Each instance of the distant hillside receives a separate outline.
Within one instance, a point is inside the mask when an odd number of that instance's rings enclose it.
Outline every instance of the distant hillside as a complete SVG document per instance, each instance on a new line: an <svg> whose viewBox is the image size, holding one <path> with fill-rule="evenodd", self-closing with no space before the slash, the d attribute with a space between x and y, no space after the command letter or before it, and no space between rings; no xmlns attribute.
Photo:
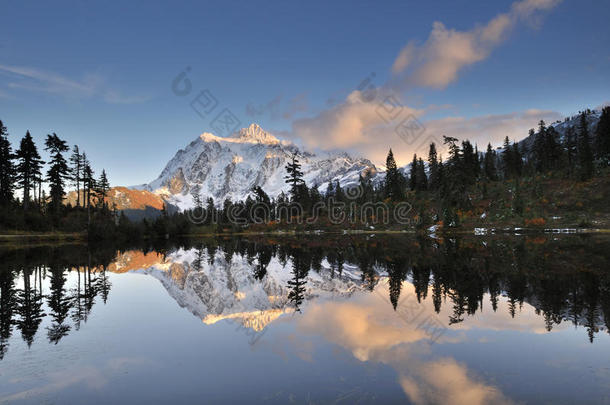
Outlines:
<svg viewBox="0 0 610 405"><path fill-rule="evenodd" d="M163 208L165 201L158 195L145 190L134 190L124 187L118 186L110 189L106 201L109 207L116 207L117 210L124 212L126 216L132 220L140 220L144 218L153 218L159 216ZM71 191L66 197L66 203L76 207L77 195L76 191ZM175 207L167 205L169 211L171 212ZM81 204L83 203L82 190L81 192Z"/></svg>
<svg viewBox="0 0 610 405"><path fill-rule="evenodd" d="M567 117L562 121L558 121L551 123L547 123L547 127L553 127L558 134L560 142L564 142L566 134L569 128L573 128L577 131L580 124L580 114L569 117ZM594 134L602 112L598 110L592 110L586 116L587 126L590 134ZM526 152L526 157L532 152L535 139L538 132L535 132L533 135L529 135L523 139L517 142L521 150ZM590 139L593 140L593 135Z"/></svg>

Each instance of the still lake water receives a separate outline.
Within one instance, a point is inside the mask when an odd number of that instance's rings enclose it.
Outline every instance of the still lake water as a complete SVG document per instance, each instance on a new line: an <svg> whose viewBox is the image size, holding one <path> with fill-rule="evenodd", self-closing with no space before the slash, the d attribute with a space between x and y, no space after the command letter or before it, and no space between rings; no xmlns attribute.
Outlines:
<svg viewBox="0 0 610 405"><path fill-rule="evenodd" d="M0 403L363 403L468 404L491 403L610 403L610 237L588 235L491 236L437 239L389 235L361 236L317 236L282 238L249 237L182 241L178 244L141 248L73 245L0 250Z"/></svg>

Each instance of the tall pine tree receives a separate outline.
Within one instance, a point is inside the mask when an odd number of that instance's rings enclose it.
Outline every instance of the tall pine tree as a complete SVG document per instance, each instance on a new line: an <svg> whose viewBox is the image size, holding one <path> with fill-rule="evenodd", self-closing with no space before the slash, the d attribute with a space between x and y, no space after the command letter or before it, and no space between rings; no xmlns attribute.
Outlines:
<svg viewBox="0 0 610 405"><path fill-rule="evenodd" d="M508 136L506 136L503 145L503 149L501 157L502 157L502 162L504 174L504 177L508 179L514 177L515 167L515 160L514 151L511 146L510 141Z"/></svg>
<svg viewBox="0 0 610 405"><path fill-rule="evenodd" d="M14 162L15 155L14 157L8 135L7 129L0 120L0 205L5 205L13 201L14 183L15 182L16 170Z"/></svg>
<svg viewBox="0 0 610 405"><path fill-rule="evenodd" d="M393 201L398 201L404 198L404 188L405 182L404 178L398 169L396 162L394 158L392 150L390 149L387 156L386 161L386 176L384 186L385 197Z"/></svg>
<svg viewBox="0 0 610 405"><path fill-rule="evenodd" d="M416 175L417 173L416 181L417 179L416 189L419 191L423 191L427 190L428 186L428 181L427 176L425 170L425 165L423 159L419 158L417 162L417 168Z"/></svg>
<svg viewBox="0 0 610 405"><path fill-rule="evenodd" d="M28 130L25 136L21 140L19 149L16 152L17 162L17 183L23 191L23 207L25 211L29 208L30 196L30 191L35 188L41 176L41 170L43 162L41 159L36 146Z"/></svg>
<svg viewBox="0 0 610 405"><path fill-rule="evenodd" d="M417 173L418 159L416 154L414 154L410 169L409 180L409 187L412 191L416 189L417 187L418 180L417 179Z"/></svg>
<svg viewBox="0 0 610 405"><path fill-rule="evenodd" d="M107 208L106 198L109 190L110 190L110 186L105 169L103 169L99 179L96 183L96 195L103 208Z"/></svg>
<svg viewBox="0 0 610 405"><path fill-rule="evenodd" d="M50 166L47 172L46 180L48 181L50 189L51 205L52 209L58 211L62 204L65 193L65 183L68 178L70 173L67 162L63 155L63 153L69 150L69 148L66 142L58 137L56 133L47 135L45 142L45 150L49 151L51 156Z"/></svg>
<svg viewBox="0 0 610 405"><path fill-rule="evenodd" d="M429 189L434 191L439 189L440 185L440 181L439 164L436 147L435 143L431 143L429 149L428 159L429 173Z"/></svg>
<svg viewBox="0 0 610 405"><path fill-rule="evenodd" d="M512 146L513 170L513 174L515 177L519 177L522 175L523 169L523 158L518 143L514 142Z"/></svg>
<svg viewBox="0 0 610 405"><path fill-rule="evenodd" d="M542 119L539 124L538 132L535 136L533 147L534 167L537 172L545 172L548 168L547 156L546 143L546 124Z"/></svg>
<svg viewBox="0 0 610 405"><path fill-rule="evenodd" d="M302 185L304 185L303 174L301 170L301 166L297 158L297 152L293 152L291 159L286 165L285 167L287 174L285 177L285 182L290 185L290 191L293 202L299 202L299 197Z"/></svg>
<svg viewBox="0 0 610 405"><path fill-rule="evenodd" d="M488 180L495 181L497 180L496 159L496 154L489 142L484 158L484 170L485 176Z"/></svg>

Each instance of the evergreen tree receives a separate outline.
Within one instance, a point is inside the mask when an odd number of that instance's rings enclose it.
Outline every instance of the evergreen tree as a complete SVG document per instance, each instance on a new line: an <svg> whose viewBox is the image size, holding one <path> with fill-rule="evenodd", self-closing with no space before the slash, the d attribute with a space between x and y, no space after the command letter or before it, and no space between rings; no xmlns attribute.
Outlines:
<svg viewBox="0 0 610 405"><path fill-rule="evenodd" d="M586 117L585 113L583 112L580 117L579 135L578 144L579 175L580 179L583 181L590 179L593 173L593 156L590 143Z"/></svg>
<svg viewBox="0 0 610 405"><path fill-rule="evenodd" d="M0 120L0 205L5 205L13 201L14 183L15 182L16 170L14 162L15 155L14 157L8 135L7 129Z"/></svg>
<svg viewBox="0 0 610 405"><path fill-rule="evenodd" d="M317 186L315 186L310 189L309 190L309 202L311 206L312 207L317 203L322 201L322 196Z"/></svg>
<svg viewBox="0 0 610 405"><path fill-rule="evenodd" d="M373 201L374 189L371 178L370 173L367 172L365 175L359 174L359 186L362 192L359 203L364 203Z"/></svg>
<svg viewBox="0 0 610 405"><path fill-rule="evenodd" d="M610 106L608 106L603 108L596 130L595 135L595 141L596 157L602 160L606 165L610 165Z"/></svg>
<svg viewBox="0 0 610 405"><path fill-rule="evenodd" d="M522 175L523 169L523 158L518 145L515 141L512 146L512 155L513 163L512 161L513 166L512 168L514 176L519 177Z"/></svg>
<svg viewBox="0 0 610 405"><path fill-rule="evenodd" d="M36 187L38 181L41 177L41 170L43 162L41 159L36 146L28 130L25 136L21 139L20 146L16 153L17 161L17 183L23 191L23 206L24 210L28 210L30 199L30 191Z"/></svg>
<svg viewBox="0 0 610 405"><path fill-rule="evenodd" d="M417 180L417 173L418 159L416 154L414 154L410 169L409 182L409 187L412 191L416 189L418 181Z"/></svg>
<svg viewBox="0 0 610 405"><path fill-rule="evenodd" d="M338 180L335 182L334 193L334 194L336 201L340 202L344 202L346 200L346 196L345 193L342 188L339 181Z"/></svg>
<svg viewBox="0 0 610 405"><path fill-rule="evenodd" d="M207 200L206 205L206 219L205 224L208 225L213 224L217 222L216 218L217 216L216 210L213 198L209 197Z"/></svg>
<svg viewBox="0 0 610 405"><path fill-rule="evenodd" d="M424 191L428 189L428 181L427 176L425 170L425 166L423 161L420 157L417 163L417 168L416 175L417 183L416 187L418 191Z"/></svg>
<svg viewBox="0 0 610 405"><path fill-rule="evenodd" d="M564 144L565 154L567 162L568 172L570 174L572 173L576 164L577 158L577 135L575 129L571 125L566 131L565 139Z"/></svg>
<svg viewBox="0 0 610 405"><path fill-rule="evenodd" d="M484 168L485 176L488 180L495 181L497 180L497 173L495 161L496 161L496 154L489 142L485 155L484 160Z"/></svg>
<svg viewBox="0 0 610 405"><path fill-rule="evenodd" d="M455 222L452 214L455 207L463 207L469 205L469 198L467 192L467 186L472 180L467 178L461 151L457 143L459 139L452 137L443 136L443 143L448 146L449 154L449 158L443 166L443 178L441 192L442 201L445 214L445 222L448 224Z"/></svg>
<svg viewBox="0 0 610 405"><path fill-rule="evenodd" d="M96 183L96 188L95 192L99 202L100 200L103 208L107 208L106 198L109 190L110 190L110 185L105 170L103 169L99 179Z"/></svg>
<svg viewBox="0 0 610 405"><path fill-rule="evenodd" d="M533 147L534 167L537 172L542 172L546 171L548 167L546 145L546 127L545 123L542 119L539 124L539 128L538 132L535 136Z"/></svg>
<svg viewBox="0 0 610 405"><path fill-rule="evenodd" d="M72 154L70 158L70 162L72 165L71 169L72 179L77 190L77 206L81 207L80 206L80 186L82 178L82 161L83 155L80 153L78 145L74 145Z"/></svg>
<svg viewBox="0 0 610 405"><path fill-rule="evenodd" d="M259 203L262 203L268 206L270 206L271 202L271 200L267 194L260 186L256 186L252 190L255 196L255 201Z"/></svg>
<svg viewBox="0 0 610 405"><path fill-rule="evenodd" d="M293 202L299 202L298 198L299 196L300 186L304 184L303 176L303 172L301 170L301 166L297 158L297 152L293 152L290 160L285 167L287 174L285 177L285 182L290 185L290 191Z"/></svg>
<svg viewBox="0 0 610 405"><path fill-rule="evenodd" d="M65 192L65 182L69 177L69 170L67 162L63 155L63 153L69 150L66 142L53 133L48 135L45 142L45 150L49 151L51 155L50 167L47 172L47 181L49 182L51 202L51 206L56 212L61 207Z"/></svg>
<svg viewBox="0 0 610 405"><path fill-rule="evenodd" d="M326 192L325 193L325 197L327 200L332 196L334 195L334 185L332 181L333 180L330 180L327 186Z"/></svg>
<svg viewBox="0 0 610 405"><path fill-rule="evenodd" d="M546 129L545 142L545 151L547 163L550 169L556 169L560 168L561 162L562 152L560 143L558 141L559 137L558 133L553 126Z"/></svg>
<svg viewBox="0 0 610 405"><path fill-rule="evenodd" d="M478 150L478 145L475 144L473 167L475 178L476 179L478 180L481 174L481 155Z"/></svg>
<svg viewBox="0 0 610 405"><path fill-rule="evenodd" d="M477 179L479 170L478 165L479 165L477 153L469 140L462 141L462 160L460 169L464 178L465 182L468 184L474 184Z"/></svg>
<svg viewBox="0 0 610 405"><path fill-rule="evenodd" d="M95 183L94 172L87 157L84 152L82 155L82 167L83 173L82 175L84 200L83 204L88 208L90 207L91 203L92 192L95 190Z"/></svg>
<svg viewBox="0 0 610 405"><path fill-rule="evenodd" d="M439 165L436 147L435 143L431 143L429 149L428 159L429 175L429 190L437 190L440 186Z"/></svg>
<svg viewBox="0 0 610 405"><path fill-rule="evenodd" d="M386 176L384 185L384 189L385 197L389 198L393 201L398 201L404 198L404 185L405 181L403 176L399 171L391 149L390 149L387 156L386 161Z"/></svg>
<svg viewBox="0 0 610 405"><path fill-rule="evenodd" d="M446 168L452 167L458 169L461 164L461 156L462 156L460 148L457 143L458 139L454 137L443 136L443 142L448 148L449 154L449 158L447 161Z"/></svg>
<svg viewBox="0 0 610 405"><path fill-rule="evenodd" d="M503 170L505 178L512 178L514 175L515 158L513 153L513 149L510 144L509 136L506 136L503 144L502 159Z"/></svg>

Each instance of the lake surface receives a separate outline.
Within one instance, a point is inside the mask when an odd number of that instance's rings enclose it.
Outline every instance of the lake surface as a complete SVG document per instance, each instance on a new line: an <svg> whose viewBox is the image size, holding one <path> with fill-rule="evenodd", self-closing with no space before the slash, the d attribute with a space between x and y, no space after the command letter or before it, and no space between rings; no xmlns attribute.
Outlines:
<svg viewBox="0 0 610 405"><path fill-rule="evenodd" d="M0 403L337 403L493 404L526 403L610 403L610 238L600 235L550 235L488 236L441 239L398 235L265 237L203 239L136 248L74 245L0 250Z"/></svg>

